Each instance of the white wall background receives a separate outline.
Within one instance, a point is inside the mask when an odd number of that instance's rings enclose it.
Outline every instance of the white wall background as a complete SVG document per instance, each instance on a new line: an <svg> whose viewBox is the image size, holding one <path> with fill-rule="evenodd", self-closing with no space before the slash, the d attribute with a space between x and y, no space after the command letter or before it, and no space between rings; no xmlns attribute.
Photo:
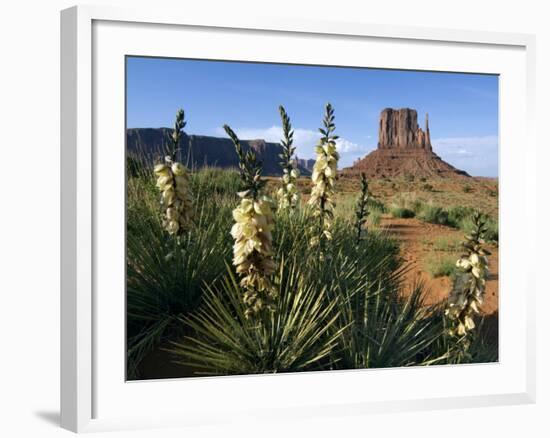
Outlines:
<svg viewBox="0 0 550 438"><path fill-rule="evenodd" d="M0 17L0 145L2 152L0 170L0 435L7 437L44 437L70 435L57 427L59 412L59 145L59 10L73 5L73 0L3 2ZM492 0L464 0L449 2L430 0L353 1L349 0L300 2L296 0L254 1L239 0L223 1L155 0L154 6L223 11L230 17L236 14L303 17L344 21L360 21L387 24L535 33L537 38L537 107L539 202L539 256L528 254L538 266L541 276L547 271L548 227L549 152L550 144L545 135L549 119L550 41L549 13L544 9L547 2L534 0L507 2ZM537 405L353 417L265 425L237 425L223 429L205 428L182 431L173 430L112 433L108 436L236 436L289 437L302 436L405 436L409 437L550 436L549 325L547 312L550 307L547 286L538 280L538 400ZM100 4L151 7L152 1L95 1Z"/></svg>

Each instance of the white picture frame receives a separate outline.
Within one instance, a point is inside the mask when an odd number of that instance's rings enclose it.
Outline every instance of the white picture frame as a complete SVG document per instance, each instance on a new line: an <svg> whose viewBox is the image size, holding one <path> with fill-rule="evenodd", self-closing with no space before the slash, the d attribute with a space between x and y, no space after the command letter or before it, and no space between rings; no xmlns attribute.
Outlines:
<svg viewBox="0 0 550 438"><path fill-rule="evenodd" d="M335 415L528 403L535 401L534 270L521 256L534 248L536 207L534 149L534 67L535 39L531 35L330 22L274 18L202 16L156 9L134 10L80 5L61 12L61 426L74 432L216 423L248 418L303 418L315 415ZM125 383L123 376L124 313L120 312L124 297L120 266L124 264L119 245L125 231L120 209L124 209L120 162L124 147L124 125L119 126L125 99L120 100L124 82L121 55L193 57L349 65L350 50L340 50L333 60L325 59L314 49L327 40L340 48L352 47L370 49L375 67L495 73L502 76L500 95L500 184L501 270L500 363L488 365L295 374L280 376L249 376ZM175 34L194 42L192 49L168 44ZM368 385L369 391L358 394L345 391L350 385ZM429 375L433 388L416 388L415 382ZM514 231L522 221L531 224L520 239ZM177 401L184 385L194 402ZM292 404L285 403L284 391L296 390ZM238 48L224 47L222 41L239 41ZM114 140L112 156L101 145ZM417 54L433 55L420 65ZM110 218L103 217L110 207L118 209ZM509 164L517 166L511 183ZM521 154L510 144L522 142ZM391 387L384 386L389 379L396 383ZM514 199L531 207L524 209ZM108 270L116 264L118 272Z"/></svg>

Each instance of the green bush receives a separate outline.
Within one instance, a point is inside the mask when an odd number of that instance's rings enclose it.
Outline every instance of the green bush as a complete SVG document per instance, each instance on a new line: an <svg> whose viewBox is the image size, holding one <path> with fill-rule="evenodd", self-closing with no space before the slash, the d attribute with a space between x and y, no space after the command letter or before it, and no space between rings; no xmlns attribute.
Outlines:
<svg viewBox="0 0 550 438"><path fill-rule="evenodd" d="M424 204L421 208L417 216L420 219L426 222L443 225L449 225L449 213L444 209L440 207L428 204Z"/></svg>
<svg viewBox="0 0 550 438"><path fill-rule="evenodd" d="M457 228L462 228L462 222L466 219L470 218L474 213L475 210L473 208L460 206L454 206L448 210L448 225Z"/></svg>
<svg viewBox="0 0 550 438"><path fill-rule="evenodd" d="M415 211L407 208L399 207L393 207L390 209L390 213L393 217L398 218L411 218L415 217Z"/></svg>

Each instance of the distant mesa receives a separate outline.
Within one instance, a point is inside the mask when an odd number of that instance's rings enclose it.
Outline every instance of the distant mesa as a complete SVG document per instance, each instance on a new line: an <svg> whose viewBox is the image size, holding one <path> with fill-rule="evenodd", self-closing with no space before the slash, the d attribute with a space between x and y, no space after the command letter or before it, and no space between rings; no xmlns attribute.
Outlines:
<svg viewBox="0 0 550 438"><path fill-rule="evenodd" d="M228 138L198 135L190 135L184 134L181 140L181 157L190 167L197 168L208 166L213 166L227 168L238 168L238 158L232 141ZM127 130L126 148L129 155L138 155L145 158L151 162L162 157L163 145L169 143L172 130L168 128L132 128ZM240 140L244 150L252 149L263 163L263 175L281 175L280 160L281 146L277 143L273 143L260 139ZM298 168L303 175L310 175L315 160L298 159Z"/></svg>
<svg viewBox="0 0 550 438"><path fill-rule="evenodd" d="M379 136L377 149L355 163L350 167L343 170L343 175L361 172L372 178L378 178L402 176L408 175L422 177L469 177L467 173L454 167L440 158L432 149L430 134L428 115L426 114L424 130L419 127L417 111L409 108L396 109L386 108L380 113L379 128Z"/></svg>
<svg viewBox="0 0 550 438"><path fill-rule="evenodd" d="M452 166L441 159L432 149L428 117L426 114L424 130L419 127L416 110L408 108L396 109L387 108L381 111L379 125L379 137L377 149L347 168L342 170L342 175L352 175L363 172L372 178L379 178L411 175L421 177L469 177L467 173ZM228 168L238 168L238 159L234 147L230 139L210 136L184 134L181 143L181 156L190 167L197 168L208 166ZM163 145L170 142L171 128L134 128L127 130L126 144L128 154L144 157L150 162L162 158ZM275 176L281 174L280 159L281 145L260 139L241 140L244 149L253 149L263 164L263 174ZM298 167L302 175L310 175L315 161L314 159L298 159Z"/></svg>

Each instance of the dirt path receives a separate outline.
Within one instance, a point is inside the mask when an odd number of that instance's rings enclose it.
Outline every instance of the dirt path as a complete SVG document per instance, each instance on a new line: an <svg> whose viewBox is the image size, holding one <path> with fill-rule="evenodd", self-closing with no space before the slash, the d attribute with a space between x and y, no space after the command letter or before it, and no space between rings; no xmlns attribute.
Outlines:
<svg viewBox="0 0 550 438"><path fill-rule="evenodd" d="M463 232L449 227L424 222L414 218L407 219L384 217L381 223L381 228L386 230L397 239L402 242L402 255L411 268L406 276L407 284L412 285L416 281L421 280L427 287L426 304L434 304L447 299L452 285L449 276L434 278L426 269L427 260L440 257L452 258L460 256L460 251L444 251L436 249L434 243L437 239L457 242L463 239ZM498 247L489 244L488 248L492 253L489 257L489 277L487 283L485 299L481 309L485 315L497 314L498 310Z"/></svg>

